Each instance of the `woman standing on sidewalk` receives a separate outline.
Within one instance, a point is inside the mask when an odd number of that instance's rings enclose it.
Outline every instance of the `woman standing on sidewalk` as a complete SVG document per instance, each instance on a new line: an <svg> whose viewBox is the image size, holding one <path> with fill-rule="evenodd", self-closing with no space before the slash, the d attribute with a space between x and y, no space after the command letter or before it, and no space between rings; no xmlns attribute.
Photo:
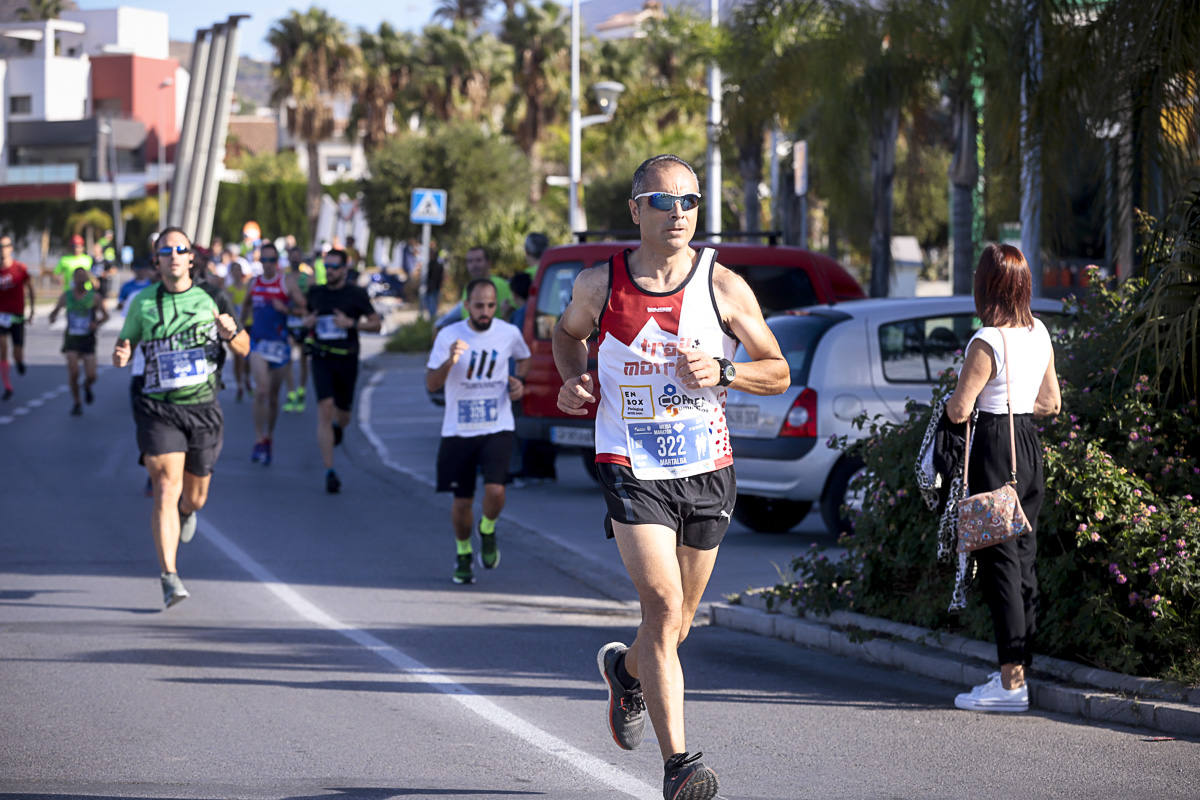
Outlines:
<svg viewBox="0 0 1200 800"><path fill-rule="evenodd" d="M1043 449L1032 417L1058 414L1061 402L1051 340L1043 323L1033 317L1030 308L1032 280L1030 270L1020 250L1008 245L990 245L984 250L974 277L975 310L984 326L969 340L957 387L945 409L950 422L964 423L978 407L968 473L969 494L993 491L1008 481L1012 470L1008 414L1011 401L1016 462L1017 491L1031 530L1025 535L975 552L983 594L993 617L1000 671L991 675L989 681L955 698L957 708L980 711L1023 712L1029 708L1025 671L1032 661L1038 597L1035 563L1037 519L1044 498Z"/></svg>

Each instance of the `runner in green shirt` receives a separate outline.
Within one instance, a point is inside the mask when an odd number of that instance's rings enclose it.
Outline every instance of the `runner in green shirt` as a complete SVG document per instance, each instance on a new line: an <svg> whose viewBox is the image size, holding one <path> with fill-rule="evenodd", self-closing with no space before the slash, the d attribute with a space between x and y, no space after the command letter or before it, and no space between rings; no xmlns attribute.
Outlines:
<svg viewBox="0 0 1200 800"><path fill-rule="evenodd" d="M155 504L151 524L161 568L160 578L165 606L170 607L189 596L175 569L178 543L189 541L196 530L196 513L206 502L212 471L223 444L223 417L216 395L219 377L218 358L223 342L241 357L249 352L249 336L232 316L221 313L210 295L191 281L192 245L184 231L172 226L159 236L154 249L161 283L143 290L132 301L113 353L113 366L124 367L131 361L134 347L139 347L145 367L133 403L139 450L150 477Z"/></svg>
<svg viewBox="0 0 1200 800"><path fill-rule="evenodd" d="M54 323L60 311L66 309L67 321L61 352L66 356L70 390L73 400L71 415L78 416L83 413L78 382L79 364L82 358L85 372L84 392L86 401L89 405L95 400L92 388L97 376L95 351L96 345L96 332L109 316L105 308L103 300L98 293L88 288L88 271L80 266L73 274L71 288L63 292L49 315L50 323Z"/></svg>
<svg viewBox="0 0 1200 800"><path fill-rule="evenodd" d="M82 268L89 272L89 277L85 287L90 290L94 288L90 276L90 272L93 266L93 259L84 252L85 243L82 236L74 235L71 239L73 252L62 256L59 260L54 272L64 290L70 288L75 270Z"/></svg>

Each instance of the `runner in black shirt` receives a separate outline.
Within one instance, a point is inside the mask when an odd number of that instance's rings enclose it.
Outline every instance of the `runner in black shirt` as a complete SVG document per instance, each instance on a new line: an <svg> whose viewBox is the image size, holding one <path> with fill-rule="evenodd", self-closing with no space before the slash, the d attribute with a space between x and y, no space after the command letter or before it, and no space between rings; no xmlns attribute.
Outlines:
<svg viewBox="0 0 1200 800"><path fill-rule="evenodd" d="M310 332L312 347L311 373L318 402L317 438L326 470L326 491L334 494L340 490L341 482L333 468L333 448L342 441L343 429L349 425L358 368L359 346L358 331L379 332L383 321L374 308L365 289L347 282L347 257L345 251L334 249L325 254L326 284L310 287L305 298L309 312L303 323Z"/></svg>

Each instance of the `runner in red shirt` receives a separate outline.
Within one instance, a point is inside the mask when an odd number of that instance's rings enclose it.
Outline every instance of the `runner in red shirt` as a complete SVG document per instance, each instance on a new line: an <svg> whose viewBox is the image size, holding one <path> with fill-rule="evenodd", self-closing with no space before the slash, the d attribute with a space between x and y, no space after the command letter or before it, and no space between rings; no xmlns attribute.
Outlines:
<svg viewBox="0 0 1200 800"><path fill-rule="evenodd" d="M13 260L13 239L7 235L0 235L0 380L3 384L2 400L8 400L13 394L8 357L8 339L12 339L13 353L18 372L25 374L24 353L24 323L33 321L35 304L34 286L25 264ZM28 306L28 315L26 315L26 298Z"/></svg>

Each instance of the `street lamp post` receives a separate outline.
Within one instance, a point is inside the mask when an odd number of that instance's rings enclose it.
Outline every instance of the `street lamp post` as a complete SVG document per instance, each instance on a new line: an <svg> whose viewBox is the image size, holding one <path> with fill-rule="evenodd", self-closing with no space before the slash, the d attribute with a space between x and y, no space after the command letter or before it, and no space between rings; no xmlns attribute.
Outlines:
<svg viewBox="0 0 1200 800"><path fill-rule="evenodd" d="M115 239L115 248L119 254L124 242L124 225L121 210L118 181L118 167L117 150L115 140L115 128L112 117L105 117L99 125L99 131L107 137L111 168L110 175L112 186L112 211Z"/></svg>
<svg viewBox="0 0 1200 800"><path fill-rule="evenodd" d="M159 223L158 227L159 233L166 228L167 205L164 201L165 173L165 144L163 138L163 130L161 125L158 132L158 145L157 149L158 165L157 185L158 190ZM159 85L159 90L173 87L174 81L170 78L165 78Z"/></svg>
<svg viewBox="0 0 1200 800"><path fill-rule="evenodd" d="M569 186L569 199L568 220L572 233L583 229L585 225L579 198L579 189L581 181L581 133L583 128L610 121L615 113L619 97L626 87L615 81L600 81L592 86L602 113L581 118L579 76L580 24L579 0L572 0L571 14L570 143L568 182Z"/></svg>

